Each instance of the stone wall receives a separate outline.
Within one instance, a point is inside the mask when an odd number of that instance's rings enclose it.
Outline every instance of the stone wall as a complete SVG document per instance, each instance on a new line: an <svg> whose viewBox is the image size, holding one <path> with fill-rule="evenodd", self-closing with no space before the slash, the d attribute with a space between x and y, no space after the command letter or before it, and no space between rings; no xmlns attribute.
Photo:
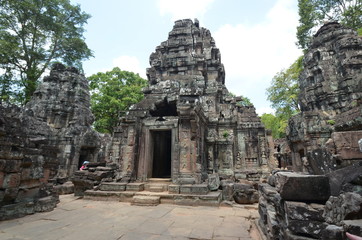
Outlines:
<svg viewBox="0 0 362 240"><path fill-rule="evenodd" d="M291 118L287 130L287 136L292 154L293 169L299 171L307 171L317 174L323 174L338 168L347 166L362 158L362 154L358 149L357 142L362 136L362 126L361 122L362 116L362 66L362 38L358 36L356 32L335 22L330 22L321 27L314 37L303 61L304 68L299 79L300 90L299 101L301 113Z"/></svg>
<svg viewBox="0 0 362 240"><path fill-rule="evenodd" d="M24 108L13 106L4 107L0 105L0 220L17 217L40 211L45 211L53 209L58 201L58 197L53 188L53 184L66 182L71 175L79 168L82 162L86 160L96 162L105 158L104 154L105 150L101 151L100 135L90 128L94 118L89 108L89 90L86 78L73 68L67 68L60 64L54 64L50 73L39 86L31 99Z"/></svg>
<svg viewBox="0 0 362 240"><path fill-rule="evenodd" d="M359 191L346 191L340 192L335 196L331 196L331 188L328 176L316 175L310 175L287 172L277 172L276 170L266 183L259 185L259 210L260 216L259 225L268 239L273 240L306 240L310 239L339 240L346 239L345 234L347 232L360 236L362 235L362 193L361 176L357 176L345 185L353 185L355 189L359 189Z"/></svg>
<svg viewBox="0 0 362 240"><path fill-rule="evenodd" d="M6 108L0 106L0 220L4 220L10 218L19 217L36 212L42 211L51 210L55 207L59 197L53 191L52 186L47 183L49 176L56 174L55 170L58 168L59 164L56 159L57 154L60 150L53 144L56 142L53 137L51 129L45 123L23 113L21 108L14 106Z"/></svg>
<svg viewBox="0 0 362 240"><path fill-rule="evenodd" d="M51 129L56 140L56 144L59 149L57 157L59 164L56 177L61 178L67 178L80 168L81 164L86 160L92 162L98 161L98 154L101 144L101 139L99 134L91 128L94 118L90 108L90 99L88 81L76 68L67 68L61 64L54 64L49 76L45 77L30 100L25 107L25 111L29 114L46 123Z"/></svg>

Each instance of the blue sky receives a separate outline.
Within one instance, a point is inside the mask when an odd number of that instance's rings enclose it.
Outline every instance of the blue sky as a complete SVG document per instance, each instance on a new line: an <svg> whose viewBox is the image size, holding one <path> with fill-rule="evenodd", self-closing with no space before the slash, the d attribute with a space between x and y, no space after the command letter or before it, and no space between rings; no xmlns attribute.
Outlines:
<svg viewBox="0 0 362 240"><path fill-rule="evenodd" d="M104 0L71 0L72 3L80 4L82 10L92 15L86 26L85 38L88 45L94 52L95 57L84 62L84 68L86 76L102 71L110 70L117 65L123 70L136 72L145 77L146 70L149 66L149 56L161 42L166 40L175 20L186 18L198 18L201 26L210 30L221 53L221 58L225 67L226 75L225 83L230 92L250 98L258 113L271 112L270 104L265 93L274 75L281 70L288 67L302 53L295 45L296 39L295 34L298 21L297 0L261 0L255 1L243 0Z"/></svg>

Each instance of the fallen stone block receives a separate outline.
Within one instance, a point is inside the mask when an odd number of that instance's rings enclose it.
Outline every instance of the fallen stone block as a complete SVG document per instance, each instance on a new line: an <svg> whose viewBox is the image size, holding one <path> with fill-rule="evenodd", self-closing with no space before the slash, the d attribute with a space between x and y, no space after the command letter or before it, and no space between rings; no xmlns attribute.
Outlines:
<svg viewBox="0 0 362 240"><path fill-rule="evenodd" d="M344 227L345 232L347 232L354 235L361 236L362 236L362 219L358 219L356 220L346 220L342 222L342 223Z"/></svg>
<svg viewBox="0 0 362 240"><path fill-rule="evenodd" d="M287 229L289 229L293 234L298 235L306 236L308 237L320 239L321 234L323 230L328 226L325 222L313 221L307 221L293 220L289 220L287 224Z"/></svg>
<svg viewBox="0 0 362 240"><path fill-rule="evenodd" d="M295 173L284 172L280 172L276 174L276 188L282 198L282 199L292 201L300 201L319 202L323 202L327 201L330 195L330 190L329 181L327 177L322 175L306 175Z"/></svg>
<svg viewBox="0 0 362 240"><path fill-rule="evenodd" d="M284 204L286 216L289 220L295 220L316 221L324 221L323 214L325 205L319 204L307 204L303 202L287 201L286 200Z"/></svg>
<svg viewBox="0 0 362 240"><path fill-rule="evenodd" d="M321 239L326 240L344 240L344 232L343 227L334 225L329 225L322 231L321 235Z"/></svg>

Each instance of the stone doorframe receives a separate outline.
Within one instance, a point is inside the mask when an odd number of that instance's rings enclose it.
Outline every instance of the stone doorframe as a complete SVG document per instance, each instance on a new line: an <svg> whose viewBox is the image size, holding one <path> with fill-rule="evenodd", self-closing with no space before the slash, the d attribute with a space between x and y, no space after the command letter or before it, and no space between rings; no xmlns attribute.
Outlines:
<svg viewBox="0 0 362 240"><path fill-rule="evenodd" d="M155 118L149 118L143 122L142 127L140 139L139 152L139 163L137 173L137 179L141 181L146 181L150 178L152 178L153 154L154 145L152 137L152 131L171 131L171 175L172 181L177 176L179 171L178 146L178 117L163 117L161 122L159 119L161 118L153 117Z"/></svg>

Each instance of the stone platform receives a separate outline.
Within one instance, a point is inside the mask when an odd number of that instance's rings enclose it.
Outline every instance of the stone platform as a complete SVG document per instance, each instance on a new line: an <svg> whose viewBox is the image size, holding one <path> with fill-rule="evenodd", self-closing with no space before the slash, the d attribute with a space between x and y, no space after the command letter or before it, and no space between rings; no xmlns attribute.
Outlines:
<svg viewBox="0 0 362 240"><path fill-rule="evenodd" d="M152 180L144 183L103 183L95 190L88 190L84 192L84 199L91 200L112 201L129 202L136 205L149 205L153 206L161 203L196 206L219 206L222 199L222 191L216 191L210 192L206 184L192 184L182 185L172 184L170 180L160 179L159 180L151 179Z"/></svg>

